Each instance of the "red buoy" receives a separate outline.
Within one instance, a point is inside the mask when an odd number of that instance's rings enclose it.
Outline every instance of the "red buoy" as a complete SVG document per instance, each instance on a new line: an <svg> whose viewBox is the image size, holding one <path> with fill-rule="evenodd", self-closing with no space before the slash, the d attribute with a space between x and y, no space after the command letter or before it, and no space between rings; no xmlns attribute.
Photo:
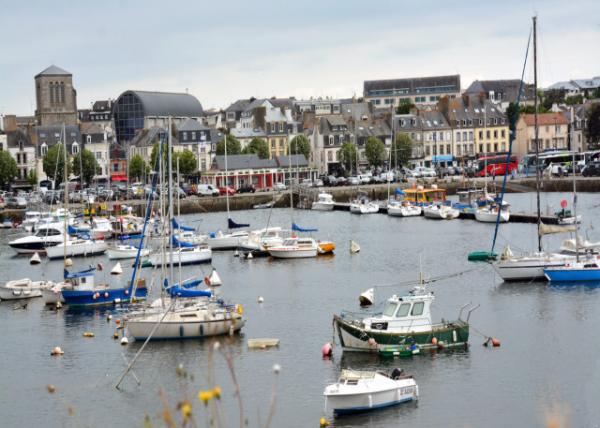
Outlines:
<svg viewBox="0 0 600 428"><path fill-rule="evenodd" d="M431 342L433 345L437 345L438 341L436 337L433 337L431 341Z"/></svg>
<svg viewBox="0 0 600 428"><path fill-rule="evenodd" d="M492 338L491 342L493 347L500 347L501 345L499 340L495 338Z"/></svg>
<svg viewBox="0 0 600 428"><path fill-rule="evenodd" d="M329 342L324 344L321 351L322 351L322 354L323 358L327 358L332 356L333 350L331 343L330 344Z"/></svg>

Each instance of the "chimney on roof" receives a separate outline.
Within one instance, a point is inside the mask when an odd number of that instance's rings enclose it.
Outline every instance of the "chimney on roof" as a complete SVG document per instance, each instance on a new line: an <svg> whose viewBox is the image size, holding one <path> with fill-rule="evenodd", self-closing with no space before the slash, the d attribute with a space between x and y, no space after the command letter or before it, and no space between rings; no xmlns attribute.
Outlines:
<svg viewBox="0 0 600 428"><path fill-rule="evenodd" d="M447 117L448 112L449 108L449 100L448 96L442 96L438 101L438 109L443 115Z"/></svg>
<svg viewBox="0 0 600 428"><path fill-rule="evenodd" d="M3 118L3 128L4 132L8 133L9 132L15 132L17 129L17 124L16 115L5 115Z"/></svg>
<svg viewBox="0 0 600 428"><path fill-rule="evenodd" d="M462 94L462 98L463 102L465 108L468 108L470 104L470 98L468 94Z"/></svg>

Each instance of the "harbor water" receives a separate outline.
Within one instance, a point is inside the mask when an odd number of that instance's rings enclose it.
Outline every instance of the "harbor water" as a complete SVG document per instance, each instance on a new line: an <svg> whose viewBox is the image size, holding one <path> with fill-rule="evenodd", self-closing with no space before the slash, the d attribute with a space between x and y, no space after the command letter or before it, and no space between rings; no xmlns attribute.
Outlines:
<svg viewBox="0 0 600 428"><path fill-rule="evenodd" d="M494 226L469 220L437 221L422 218L393 218L379 214L360 216L344 212L293 211L293 220L302 227L318 227L315 237L333 240L337 246L336 255L314 259L283 260L234 258L233 252L213 253L213 264L224 282L218 291L226 301L242 304L247 323L241 336L185 341L150 342L133 367L141 386L128 374L120 392L113 386L142 343L132 341L125 347L113 339L116 319L123 317L117 308L84 311L44 309L41 299L32 299L24 309L15 302L1 302L0 426L95 427L143 426L146 415L154 426L161 426L161 390L176 415L177 402L190 399L198 426L208 426L206 407L196 398L199 391L208 388L211 370L221 390L222 426L239 426L239 410L230 371L222 352L231 356L248 427L264 426L274 396L273 427L316 427L324 415L336 427L383 427L396 426L427 427L467 427L546 426L549 419L567 419L571 426L592 426L600 417L596 400L600 395L600 342L595 334L600 321L600 284L564 288L544 283L502 283L488 263L468 263L468 252L490 249ZM456 319L460 307L469 302L482 305L471 316L470 349L397 360L383 360L375 355L345 353L335 344L332 359L322 359L320 352L322 345L333 340L332 315L343 310L359 311L358 294L375 285L378 305L388 296L408 292L411 286L399 284L418 279L421 264L425 278L463 273L427 286L437 296L432 308L433 321ZM324 413L323 388L336 380L342 368L390 370L398 366L416 377L421 397L418 402L369 413L335 419ZM17 257L6 244L20 234L17 230L1 230L0 235L0 280L23 278L61 280L63 263L44 259L39 266L30 266L27 257ZM535 224L508 224L500 226L497 252L508 242L513 250L533 250L537 243ZM231 218L259 229L268 225L290 227L290 209L235 211ZM600 240L600 196L592 193L579 194L578 212L583 214L582 234L587 233L590 240ZM75 259L73 270L101 263L104 267L95 281L125 284L131 275L130 262L122 263L125 271L118 279L108 274L114 263L103 257ZM183 216L179 222L209 232L226 227L226 213ZM514 211L534 211L535 194L511 194L508 198ZM247 338L280 338L279 348L248 350ZM569 194L543 194L541 209L555 211ZM182 267L181 278L210 273L208 265ZM156 296L159 282L157 272L145 268L142 273ZM557 250L563 236L544 237L545 248ZM482 347L487 335L501 340L501 348ZM360 243L360 254L349 253L349 240ZM66 354L51 358L50 349L59 345ZM185 378L176 374L179 364L189 374ZM215 340L220 342L220 351L210 356ZM95 338L82 337L85 331L94 332ZM277 375L272 370L277 363L282 368ZM49 393L46 385L54 385L55 393Z"/></svg>

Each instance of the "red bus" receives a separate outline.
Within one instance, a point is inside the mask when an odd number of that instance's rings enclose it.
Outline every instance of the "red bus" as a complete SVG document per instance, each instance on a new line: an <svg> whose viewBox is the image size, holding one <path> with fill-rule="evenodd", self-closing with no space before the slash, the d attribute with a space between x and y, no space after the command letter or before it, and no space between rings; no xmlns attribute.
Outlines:
<svg viewBox="0 0 600 428"><path fill-rule="evenodd" d="M493 155L489 156L485 156L478 158L477 172L477 176L481 177L488 176L499 176L504 175L508 167L508 174L512 174L513 170L518 170L518 158L514 155L511 156L509 161L507 164L507 155Z"/></svg>

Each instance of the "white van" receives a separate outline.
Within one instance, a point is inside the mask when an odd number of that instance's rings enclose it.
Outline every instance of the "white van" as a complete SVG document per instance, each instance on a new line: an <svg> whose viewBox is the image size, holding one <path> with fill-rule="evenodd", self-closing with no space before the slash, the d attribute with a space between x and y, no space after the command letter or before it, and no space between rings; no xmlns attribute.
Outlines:
<svg viewBox="0 0 600 428"><path fill-rule="evenodd" d="M358 175L358 179L359 179L361 184L369 184L371 181L372 177L372 173L368 172L368 173Z"/></svg>
<svg viewBox="0 0 600 428"><path fill-rule="evenodd" d="M219 196L219 190L209 184L198 184L197 187L196 192L198 196Z"/></svg>

